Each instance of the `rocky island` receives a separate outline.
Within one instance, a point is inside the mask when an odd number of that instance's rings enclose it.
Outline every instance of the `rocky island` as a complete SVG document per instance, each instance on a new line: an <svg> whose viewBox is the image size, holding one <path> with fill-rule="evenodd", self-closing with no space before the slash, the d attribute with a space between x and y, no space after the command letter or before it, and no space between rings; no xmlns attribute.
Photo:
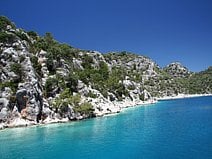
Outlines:
<svg viewBox="0 0 212 159"><path fill-rule="evenodd" d="M47 33L43 36L39 36L35 31L25 31L22 29L16 28L15 24L5 17L1 15L0 20L0 129L11 127L24 126L57 122L65 122L73 120L79 120L92 117L101 116L106 114L117 113L126 107L150 103L154 103L158 99L165 97L173 97L181 95L196 94L212 94L212 65L205 71L195 73L190 71L179 62L174 62L162 68L155 62L148 57L124 51L120 52L101 53L96 51L82 50L60 42L56 41L53 37L51 33Z"/></svg>

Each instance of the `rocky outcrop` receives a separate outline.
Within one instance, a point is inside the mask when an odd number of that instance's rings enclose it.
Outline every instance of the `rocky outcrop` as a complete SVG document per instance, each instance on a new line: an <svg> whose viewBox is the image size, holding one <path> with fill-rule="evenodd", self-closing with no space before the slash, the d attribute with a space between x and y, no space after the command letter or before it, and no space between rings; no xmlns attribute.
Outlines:
<svg viewBox="0 0 212 159"><path fill-rule="evenodd" d="M188 77L191 73L187 68L180 63L178 62L174 62L170 64L165 67L164 66L164 71L165 71L173 77L181 78L184 77Z"/></svg>

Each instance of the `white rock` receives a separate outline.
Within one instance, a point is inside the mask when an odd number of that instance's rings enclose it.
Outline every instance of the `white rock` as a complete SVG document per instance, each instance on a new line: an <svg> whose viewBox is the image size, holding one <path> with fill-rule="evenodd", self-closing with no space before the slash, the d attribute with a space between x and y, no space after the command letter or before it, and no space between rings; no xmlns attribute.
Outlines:
<svg viewBox="0 0 212 159"><path fill-rule="evenodd" d="M27 120L19 118L15 118L11 123L6 126L10 127L14 127L27 126L37 124L35 122L31 121L31 122Z"/></svg>
<svg viewBox="0 0 212 159"><path fill-rule="evenodd" d="M0 123L0 130L3 129L4 129L4 123Z"/></svg>

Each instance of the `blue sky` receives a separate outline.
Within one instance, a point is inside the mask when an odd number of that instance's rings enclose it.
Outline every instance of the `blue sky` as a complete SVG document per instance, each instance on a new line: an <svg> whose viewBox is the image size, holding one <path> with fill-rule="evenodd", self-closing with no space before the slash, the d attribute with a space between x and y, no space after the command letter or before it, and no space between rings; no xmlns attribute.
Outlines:
<svg viewBox="0 0 212 159"><path fill-rule="evenodd" d="M96 50L104 53L112 51L128 51L148 56L158 63L162 67L174 61L179 61L188 68L193 71L200 71L205 69L212 64L212 0L59 0L22 0L18 1L10 0L0 0L0 14L8 17L15 22L17 27L21 27L28 31L33 30L42 36L46 32L51 32L58 41L67 43L75 47L88 50Z"/></svg>

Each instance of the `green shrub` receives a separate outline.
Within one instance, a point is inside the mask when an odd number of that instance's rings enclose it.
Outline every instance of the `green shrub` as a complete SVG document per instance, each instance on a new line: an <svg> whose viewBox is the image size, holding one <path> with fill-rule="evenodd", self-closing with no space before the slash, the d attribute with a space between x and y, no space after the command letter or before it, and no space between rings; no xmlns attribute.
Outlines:
<svg viewBox="0 0 212 159"><path fill-rule="evenodd" d="M65 80L66 82L66 86L73 92L77 92L78 78L79 78L76 74L70 73L69 74L66 78Z"/></svg>
<svg viewBox="0 0 212 159"><path fill-rule="evenodd" d="M42 66L41 65L38 61L38 58L35 56L31 56L30 59L32 63L34 70L35 68L36 73L42 77L43 75L41 70Z"/></svg>
<svg viewBox="0 0 212 159"><path fill-rule="evenodd" d="M97 95L90 91L89 92L87 96L93 98L97 98Z"/></svg>
<svg viewBox="0 0 212 159"><path fill-rule="evenodd" d="M36 37L37 39L38 34L36 32L32 31L28 31L27 34L31 37L35 39Z"/></svg>
<svg viewBox="0 0 212 159"><path fill-rule="evenodd" d="M0 42L3 43L9 43L10 44L15 42L16 38L13 34L9 34L4 32L0 32Z"/></svg>
<svg viewBox="0 0 212 159"><path fill-rule="evenodd" d="M15 28L15 26L8 18L4 16L0 16L0 30L6 30L8 25L9 25L13 28Z"/></svg>
<svg viewBox="0 0 212 159"><path fill-rule="evenodd" d="M81 105L77 106L76 106L73 108L74 112L77 112L81 114L85 114L91 116L92 116L94 110L91 104L87 102L83 103Z"/></svg>
<svg viewBox="0 0 212 159"><path fill-rule="evenodd" d="M90 76L89 78L90 75L88 70L82 70L77 72L79 79L85 83L86 84L90 83L89 82L89 80Z"/></svg>
<svg viewBox="0 0 212 159"><path fill-rule="evenodd" d="M137 82L141 82L142 80L142 75L138 73L135 73L134 76L134 81Z"/></svg>
<svg viewBox="0 0 212 159"><path fill-rule="evenodd" d="M54 59L52 54L48 53L47 55L47 59L46 64L47 64L47 68L50 74L52 74L52 75L56 73L56 67L54 63Z"/></svg>
<svg viewBox="0 0 212 159"><path fill-rule="evenodd" d="M59 110L60 113L67 112L68 110L68 106L72 104L71 101L72 103L72 98L71 94L70 89L66 88L59 96L60 97L56 97L52 103L52 105L55 109L56 107L56 112Z"/></svg>
<svg viewBox="0 0 212 159"><path fill-rule="evenodd" d="M56 97L52 103L52 106L57 109L56 110L57 112L58 108L61 112L66 112L67 110L68 105L72 104L71 103L71 96L72 98L70 90L67 88L58 96L60 97Z"/></svg>
<svg viewBox="0 0 212 159"><path fill-rule="evenodd" d="M135 90L137 88L133 85L129 85L127 88L130 90Z"/></svg>
<svg viewBox="0 0 212 159"><path fill-rule="evenodd" d="M44 38L46 42L48 45L52 45L54 43L54 39L51 33L49 32L45 33L45 34Z"/></svg>
<svg viewBox="0 0 212 159"><path fill-rule="evenodd" d="M33 47L39 52L40 50L44 50L47 51L48 49L48 45L44 38L38 38L38 40L34 43Z"/></svg>
<svg viewBox="0 0 212 159"><path fill-rule="evenodd" d="M60 95L60 99L63 99L70 98L71 94L71 92L69 88L66 88Z"/></svg>
<svg viewBox="0 0 212 159"><path fill-rule="evenodd" d="M67 59L65 60L69 60L73 58L71 57L75 57L75 53L73 48L67 44L61 44L58 46L60 49L61 53L60 53L62 58Z"/></svg>
<svg viewBox="0 0 212 159"><path fill-rule="evenodd" d="M101 91L101 93L106 99L108 96L108 91L104 89Z"/></svg>
<svg viewBox="0 0 212 159"><path fill-rule="evenodd" d="M16 35L22 40L30 41L29 40L27 36L24 32L20 31L15 33L17 34Z"/></svg>
<svg viewBox="0 0 212 159"><path fill-rule="evenodd" d="M101 74L97 72L93 73L88 74L90 75L90 81L95 84L95 83L99 83L100 81L104 81L105 80Z"/></svg>
<svg viewBox="0 0 212 159"><path fill-rule="evenodd" d="M52 92L54 89L54 88L58 86L58 80L55 78L48 78L45 84L45 95L48 97L52 96Z"/></svg>
<svg viewBox="0 0 212 159"><path fill-rule="evenodd" d="M0 88L1 90L5 88L6 87L12 88L10 89L14 92L12 93L16 93L18 87L18 83L16 83L12 81L7 81L9 82L4 82L0 83Z"/></svg>
<svg viewBox="0 0 212 159"><path fill-rule="evenodd" d="M50 45L48 48L47 52L51 55L54 60L60 59L62 54L62 52L59 46L60 45L54 44L56 45Z"/></svg>
<svg viewBox="0 0 212 159"><path fill-rule="evenodd" d="M15 73L18 77L17 81L18 80L17 82L20 82L22 79L24 75L24 72L21 64L19 63L15 63L10 66L10 70Z"/></svg>
<svg viewBox="0 0 212 159"><path fill-rule="evenodd" d="M127 96L129 96L129 92L128 91L123 84L119 84L117 89L115 90L115 94L119 100L122 100L122 95Z"/></svg>
<svg viewBox="0 0 212 159"><path fill-rule="evenodd" d="M106 80L109 78L109 70L108 66L105 62L101 61L100 60L99 67L100 65L99 72L102 76L103 79Z"/></svg>
<svg viewBox="0 0 212 159"><path fill-rule="evenodd" d="M81 100L81 96L78 94L74 95L73 97L71 94L70 88L69 90L68 88L66 89L62 92L61 92L60 96L55 99L53 103L55 104L53 106L56 108L62 108L60 107L64 105L64 102L67 106L70 105L71 105L75 107L78 107Z"/></svg>
<svg viewBox="0 0 212 159"><path fill-rule="evenodd" d="M82 59L82 64L81 65L86 69L91 69L92 68L91 64L93 63L93 58L90 56L86 54L85 54Z"/></svg>
<svg viewBox="0 0 212 159"><path fill-rule="evenodd" d="M79 106L79 104L81 100L81 97L78 93L77 95L71 96L70 103L75 106Z"/></svg>

